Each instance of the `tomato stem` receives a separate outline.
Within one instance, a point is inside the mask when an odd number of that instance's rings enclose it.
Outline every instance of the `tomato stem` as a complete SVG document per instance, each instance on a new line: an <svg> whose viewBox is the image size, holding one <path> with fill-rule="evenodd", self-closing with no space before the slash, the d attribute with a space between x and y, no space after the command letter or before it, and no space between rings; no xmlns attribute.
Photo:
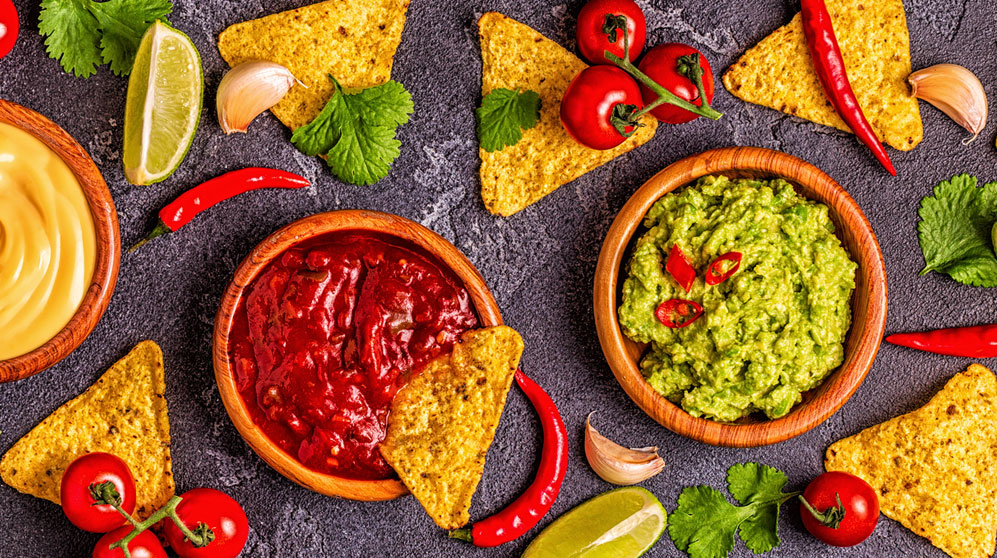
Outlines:
<svg viewBox="0 0 997 558"><path fill-rule="evenodd" d="M608 50L604 50L605 57L659 95L657 99L633 115L634 122L645 114L665 103L672 104L695 114L717 121L723 114L711 107L707 99L702 78L704 71L698 53L688 60L682 60L688 57L682 57L677 61L679 73L689 78L697 88L703 106L698 106L676 95L659 84L641 71L629 59L629 36L625 23L623 27L624 37L624 55L623 59Z"/></svg>
<svg viewBox="0 0 997 558"><path fill-rule="evenodd" d="M125 558L132 558L127 545L137 536L152 526L168 517L172 520L193 546L198 548L208 545L214 538L214 534L206 524L198 524L194 531L190 530L180 519L176 512L176 508L183 499L178 496L172 496L167 503L144 521L140 523L129 517L134 527L132 531L123 538L110 545L109 549L120 548L124 554ZM124 510L118 510L124 514Z"/></svg>
<svg viewBox="0 0 997 558"><path fill-rule="evenodd" d="M840 496L837 492L835 494L837 505L829 507L822 512L817 511L801 494L799 497L800 501L810 514L822 525L832 529L837 529L846 515L846 510L841 501Z"/></svg>

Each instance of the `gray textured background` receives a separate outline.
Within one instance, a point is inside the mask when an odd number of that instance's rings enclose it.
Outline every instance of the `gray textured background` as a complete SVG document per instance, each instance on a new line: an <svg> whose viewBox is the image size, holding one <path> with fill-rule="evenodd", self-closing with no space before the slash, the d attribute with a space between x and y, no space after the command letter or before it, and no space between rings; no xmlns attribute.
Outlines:
<svg viewBox="0 0 997 558"><path fill-rule="evenodd" d="M714 104L727 115L720 121L661 128L652 142L583 177L510 219L491 216L480 203L472 109L480 102L480 59L474 21L485 10L500 10L572 48L575 16L582 2L413 0L392 75L411 90L417 109L412 122L401 128L402 153L386 180L364 189L335 181L319 160L303 156L288 141L289 133L268 113L252 125L248 135L223 136L213 109L215 88L226 67L215 48L215 36L229 24L308 3L304 0L175 0L174 24L192 37L203 57L207 94L201 127L186 161L169 181L149 187L130 187L122 177L120 144L126 81L104 69L86 81L66 74L47 56L37 30L38 2L15 0L23 22L21 36L11 55L0 61L0 96L43 112L65 128L87 148L107 179L116 201L124 245L137 241L154 222L157 210L187 188L223 172L251 165L277 166L308 176L315 185L306 191L260 191L218 206L179 232L122 257L117 287L106 315L83 345L52 370L0 388L0 452L61 404L79 393L142 338L154 339L165 353L175 472L179 492L202 485L223 489L243 503L253 527L244 556L513 556L540 530L496 550L478 550L445 538L411 497L388 503L356 503L323 497L293 485L264 464L240 438L225 413L214 384L210 356L212 324L220 296L239 261L270 232L302 216L336 208L367 208L397 213L432 228L456 244L485 275L509 323L523 333L527 348L522 366L558 401L571 436L571 462L561 496L543 525L580 502L611 487L592 474L582 453L584 415L596 409L602 433L629 445L659 445L668 467L645 485L671 510L682 487L705 482L721 488L727 466L752 459L784 469L797 490L821 471L823 449L833 441L919 406L968 361L884 346L864 385L841 411L809 433L774 447L741 450L713 448L673 435L639 411L614 380L598 346L591 310L591 285L600 244L615 214L636 188L665 165L705 149L734 144L780 149L815 163L840 182L864 208L880 239L889 274L889 332L997 321L994 291L962 286L940 275L916 276L923 263L916 240L916 208L937 181L964 171L997 180L993 125L971 146L962 146L963 131L936 110L922 103L926 140L911 153L890 152L901 176L891 180L862 145L847 135L739 101L720 88ZM704 51L718 74L747 48L789 19L798 7L792 0L644 0L650 43L685 41ZM996 98L995 7L987 0L906 0L914 68L952 61L973 69ZM510 503L532 479L539 445L539 427L524 397L513 389L472 508L472 518L482 518ZM97 537L76 531L53 504L19 494L5 485L0 486L0 557L88 556ZM792 505L781 521L782 544L770 556L943 556L925 541L885 517L869 541L850 549L830 549L807 535ZM654 556L681 556L666 537L650 553ZM735 556L752 555L738 542Z"/></svg>

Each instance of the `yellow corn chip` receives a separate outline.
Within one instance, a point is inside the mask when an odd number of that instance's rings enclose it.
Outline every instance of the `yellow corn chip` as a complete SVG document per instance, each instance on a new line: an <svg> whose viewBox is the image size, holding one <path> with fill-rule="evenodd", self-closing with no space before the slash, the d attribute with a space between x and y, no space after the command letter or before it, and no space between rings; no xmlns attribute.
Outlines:
<svg viewBox="0 0 997 558"><path fill-rule="evenodd" d="M534 90L541 99L540 119L536 126L523 132L523 138L516 144L491 153L479 148L482 162L480 172L483 202L489 211L502 216L512 215L576 178L649 141L655 133L657 121L648 114L641 121L644 125L618 147L605 151L590 149L575 142L563 128L559 116L561 100L570 82L587 65L572 53L526 25L498 13L492 12L483 15L478 22L482 57L482 94L486 95L496 88Z"/></svg>
<svg viewBox="0 0 997 558"><path fill-rule="evenodd" d="M879 494L881 511L955 558L984 558L994 554L997 529L997 379L989 370L973 363L967 370L956 375L922 408L867 429L854 436L838 441L827 449L825 464L826 470L850 472L866 480Z"/></svg>
<svg viewBox="0 0 997 558"><path fill-rule="evenodd" d="M826 0L844 60L849 80L866 117L881 140L898 150L911 150L921 141L923 134L918 102L910 93L905 79L911 72L910 43L902 0ZM816 74L807 47L800 15L796 14L790 23L780 28L747 51L723 76L724 86L736 97L844 131L851 131L834 110L827 99Z"/></svg>
<svg viewBox="0 0 997 558"><path fill-rule="evenodd" d="M253 60L276 62L288 68L303 85L294 86L283 99L271 109L274 115L292 131L314 119L331 96L334 87L327 75L333 75L344 88L365 88L382 84L390 79L394 54L400 42L409 0L329 0L230 26L219 35L218 47L222 57L230 66Z"/></svg>
<svg viewBox="0 0 997 558"><path fill-rule="evenodd" d="M175 487L171 469L169 425L166 406L163 358L160 348L153 341L144 341L111 367L100 379L82 394L61 406L18 441L0 460L0 476L6 484L24 493L60 504L60 484L64 471L76 458L91 452L104 452L116 455L128 464L136 482L136 515L143 518L160 508L174 493Z"/></svg>
<svg viewBox="0 0 997 558"><path fill-rule="evenodd" d="M385 439L379 448L382 454L438 526L453 530L468 523L472 497L483 473L486 453L493 439L523 348L521 336L511 328L501 326L466 332L451 354L434 359L398 393L392 404Z"/></svg>

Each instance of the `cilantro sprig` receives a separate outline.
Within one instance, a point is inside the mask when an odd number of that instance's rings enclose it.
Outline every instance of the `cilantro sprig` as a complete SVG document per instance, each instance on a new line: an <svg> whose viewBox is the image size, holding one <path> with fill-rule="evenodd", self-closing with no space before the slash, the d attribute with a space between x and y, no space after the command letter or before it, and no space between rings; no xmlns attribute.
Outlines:
<svg viewBox="0 0 997 558"><path fill-rule="evenodd" d="M400 154L401 142L395 138L398 126L407 123L414 109L412 97L402 84L392 80L378 86L360 90L344 90L333 76L329 76L334 85L333 94L319 115L309 123L295 130L291 138L292 143L304 153L311 156L322 155L333 173L342 180L360 186L372 184L387 176L392 163Z"/></svg>
<svg viewBox="0 0 997 558"><path fill-rule="evenodd" d="M520 92L504 88L499 88L492 91L482 99L482 104L476 111L478 136L481 147L490 153L515 144L522 138L522 130L532 129L539 120L540 98L536 92L529 90Z"/></svg>
<svg viewBox="0 0 997 558"><path fill-rule="evenodd" d="M59 61L64 71L85 78L96 73L98 67L107 63L112 71L121 77L130 73L141 37L155 20L164 20L172 11L171 0L109 0L98 2L91 0L42 0L39 21L39 33L46 37L45 42L47 52L50 57Z"/></svg>
<svg viewBox="0 0 997 558"><path fill-rule="evenodd" d="M997 182L989 183L982 187L977 187L977 178L966 174L961 174L941 183L934 188L933 195L923 198L918 213L921 219L918 225L918 236L925 262L921 275L934 271L948 274L955 280L968 285L983 287L997 287L997 259L991 231L997 218Z"/></svg>
<svg viewBox="0 0 997 558"><path fill-rule="evenodd" d="M788 480L785 474L777 469L756 463L745 463L732 466L727 475L728 490L740 505L734 505L719 491L709 486L686 487L679 496L677 509L669 517L669 534L677 548L688 553L691 558L724 558L732 551L737 534L756 555L770 551L780 543L777 531L780 505L800 493L783 493Z"/></svg>

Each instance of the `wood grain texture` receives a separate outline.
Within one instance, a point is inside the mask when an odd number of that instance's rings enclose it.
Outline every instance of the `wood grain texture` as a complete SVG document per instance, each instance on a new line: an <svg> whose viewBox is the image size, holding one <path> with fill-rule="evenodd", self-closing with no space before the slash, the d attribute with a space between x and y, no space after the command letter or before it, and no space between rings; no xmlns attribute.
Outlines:
<svg viewBox="0 0 997 558"><path fill-rule="evenodd" d="M65 161L78 180L88 201L95 228L96 249L95 266L93 276L79 308L67 324L50 340L39 348L18 357L0 361L0 383L21 379L45 370L61 360L78 347L91 332L107 308L117 279L120 254L120 236L115 205L102 175L84 148L58 125L39 113L14 103L0 99L0 122L15 126L35 136Z"/></svg>
<svg viewBox="0 0 997 558"><path fill-rule="evenodd" d="M868 373L882 340L886 320L887 290L885 268L880 248L870 224L851 196L829 176L811 164L783 152L751 147L734 147L708 151L679 161L661 171L639 188L621 210L608 231L597 264L594 287L594 310L597 331L604 354L615 376L628 395L643 411L667 428L681 435L710 444L731 447L751 447L777 443L804 433L826 420L850 398ZM722 423L692 416L656 392L643 378L638 365L646 347L629 340L621 330L617 315L621 278L625 278L624 256L629 258L632 241L650 207L663 195L711 174L739 178L782 178L792 183L801 195L827 205L838 236L858 266L852 302L852 324L846 339L844 362L817 388L803 394L803 400L785 417L773 420L753 415L732 423Z"/></svg>
<svg viewBox="0 0 997 558"><path fill-rule="evenodd" d="M241 263L224 294L215 320L212 355L216 381L226 410L240 434L259 456L282 475L304 487L325 495L365 501L390 500L409 492L399 480L358 480L320 473L309 469L274 444L252 420L237 389L229 355L229 339L235 312L247 288L269 263L292 246L316 236L339 231L364 231L397 237L426 251L455 273L469 293L477 315L484 326L502 325L502 317L498 306L480 273L458 249L438 234L408 219L382 212L359 210L342 210L310 215L279 230L260 243Z"/></svg>

